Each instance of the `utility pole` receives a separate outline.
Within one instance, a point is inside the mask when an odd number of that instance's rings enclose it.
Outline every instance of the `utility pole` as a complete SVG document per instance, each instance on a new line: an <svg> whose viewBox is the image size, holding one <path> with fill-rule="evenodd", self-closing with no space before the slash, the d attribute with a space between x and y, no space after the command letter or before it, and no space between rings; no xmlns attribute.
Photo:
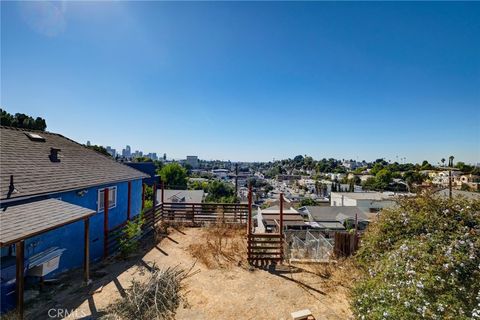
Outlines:
<svg viewBox="0 0 480 320"><path fill-rule="evenodd" d="M238 196L238 163L236 163L235 166L235 195Z"/></svg>
<svg viewBox="0 0 480 320"><path fill-rule="evenodd" d="M454 157L452 156L450 156L449 159L449 198L452 199L452 170Z"/></svg>

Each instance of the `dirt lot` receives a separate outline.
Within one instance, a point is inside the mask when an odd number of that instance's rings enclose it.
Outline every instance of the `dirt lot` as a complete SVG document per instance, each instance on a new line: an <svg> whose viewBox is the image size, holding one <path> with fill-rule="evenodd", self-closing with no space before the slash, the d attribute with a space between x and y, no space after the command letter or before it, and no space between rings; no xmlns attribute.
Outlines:
<svg viewBox="0 0 480 320"><path fill-rule="evenodd" d="M68 310L68 319L82 319L97 318L103 315L108 305L121 297L133 278L141 279L145 274L146 269L153 264L161 268L179 265L187 269L194 265L195 274L186 280L187 289L184 293L184 301L177 311L176 319L290 319L290 312L309 308L317 319L346 319L351 317L346 296L348 289L343 286L345 273L338 266L328 269L303 265L291 266L287 264L273 268L250 268L242 261L233 261L239 257L231 258L228 265L208 267L192 256L192 246L205 240L206 230L201 228L186 228L179 230L172 230L167 237L149 251L127 260L113 261L96 266L92 273L93 283L88 287L80 287L81 271L69 274L69 284L49 289L50 293L42 294L36 303L31 303L26 315L31 318L45 318L49 309ZM58 315L58 311L50 311L50 315Z"/></svg>

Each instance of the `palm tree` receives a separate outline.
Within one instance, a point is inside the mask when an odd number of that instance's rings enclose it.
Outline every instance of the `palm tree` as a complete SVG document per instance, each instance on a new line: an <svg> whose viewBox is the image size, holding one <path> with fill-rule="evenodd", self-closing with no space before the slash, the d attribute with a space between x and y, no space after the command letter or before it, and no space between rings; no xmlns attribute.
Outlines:
<svg viewBox="0 0 480 320"><path fill-rule="evenodd" d="M442 158L441 161L442 163L442 165L443 167L446 160L445 158Z"/></svg>
<svg viewBox="0 0 480 320"><path fill-rule="evenodd" d="M454 156L450 156L449 159L449 167L453 167L453 164Z"/></svg>

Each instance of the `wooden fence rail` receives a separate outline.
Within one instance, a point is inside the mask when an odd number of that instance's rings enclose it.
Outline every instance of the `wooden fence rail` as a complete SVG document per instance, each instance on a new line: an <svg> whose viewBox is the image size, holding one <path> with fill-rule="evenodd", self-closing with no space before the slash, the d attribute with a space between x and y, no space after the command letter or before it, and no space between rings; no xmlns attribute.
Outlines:
<svg viewBox="0 0 480 320"><path fill-rule="evenodd" d="M165 220L191 222L195 224L199 224L211 222L247 224L248 205L244 204L209 203L165 203L160 205L161 218Z"/></svg>
<svg viewBox="0 0 480 320"><path fill-rule="evenodd" d="M211 223L218 223L216 222L226 223L247 224L248 204L210 203L165 203L156 205L155 209L152 208L145 210L143 216L144 222L142 226L142 231L141 238L154 230L154 226L161 220L198 224ZM120 248L120 240L123 236L127 221L118 225L108 231L107 246L109 254L114 253ZM134 222L138 220L139 214L130 220Z"/></svg>
<svg viewBox="0 0 480 320"><path fill-rule="evenodd" d="M359 246L359 235L356 233L340 232L336 232L334 236L334 252L337 257L347 257L354 254L358 250Z"/></svg>
<svg viewBox="0 0 480 320"><path fill-rule="evenodd" d="M257 262L281 262L283 259L283 248L284 242L282 234L249 234L248 237L247 247L248 253L248 261L253 264Z"/></svg>

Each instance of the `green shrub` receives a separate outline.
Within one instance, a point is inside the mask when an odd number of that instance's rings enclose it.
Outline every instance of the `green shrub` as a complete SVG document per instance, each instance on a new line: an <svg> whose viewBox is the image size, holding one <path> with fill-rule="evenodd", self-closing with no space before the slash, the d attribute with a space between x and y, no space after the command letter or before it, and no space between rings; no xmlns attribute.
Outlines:
<svg viewBox="0 0 480 320"><path fill-rule="evenodd" d="M144 224L143 211L136 220L128 221L122 232L123 232L122 237L120 240L120 250L122 255L126 256L137 250L140 236L142 231L141 228Z"/></svg>
<svg viewBox="0 0 480 320"><path fill-rule="evenodd" d="M356 258L363 272L353 291L352 304L354 315L360 319L480 319L480 201L470 201L459 198L450 200L437 198L427 195L415 198L401 200L395 208L383 210L378 220L370 225L362 240L362 245Z"/></svg>

